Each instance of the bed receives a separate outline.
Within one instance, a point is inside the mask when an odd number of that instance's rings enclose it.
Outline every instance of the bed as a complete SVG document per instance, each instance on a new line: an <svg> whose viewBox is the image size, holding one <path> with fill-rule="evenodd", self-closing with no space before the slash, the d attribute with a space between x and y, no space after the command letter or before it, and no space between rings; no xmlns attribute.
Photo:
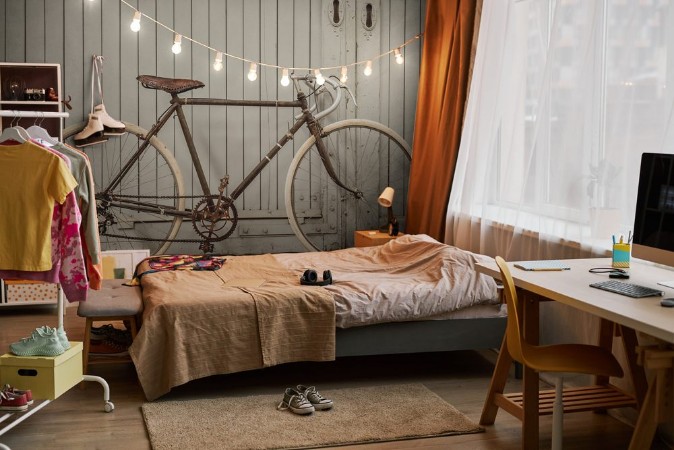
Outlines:
<svg viewBox="0 0 674 450"><path fill-rule="evenodd" d="M500 347L505 327L505 310L499 298L495 281L474 271L474 264L488 258L440 243L425 235L405 235L382 246L346 249L330 252L227 256L222 268L214 271L182 270L148 273L141 277L144 305L143 326L129 350L146 397L153 400L169 392L173 387L207 376L245 371L296 361L328 361L344 356L496 348ZM299 280L306 269L331 271L334 283L325 287L301 286ZM141 263L138 270L141 274L149 269Z"/></svg>

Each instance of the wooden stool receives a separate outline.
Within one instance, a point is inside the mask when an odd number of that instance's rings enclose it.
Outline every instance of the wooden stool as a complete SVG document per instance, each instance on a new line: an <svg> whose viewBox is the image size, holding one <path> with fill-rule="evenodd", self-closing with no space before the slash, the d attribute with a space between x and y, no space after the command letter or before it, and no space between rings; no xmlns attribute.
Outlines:
<svg viewBox="0 0 674 450"><path fill-rule="evenodd" d="M86 319L83 354L83 373L86 374L90 363L89 358L91 329L94 322L119 320L129 324L132 340L136 337L138 329L137 316L143 312L143 305L140 287L122 285L130 280L116 279L112 280L103 280L101 290L90 290L86 301L79 303L77 315ZM128 362L131 358L107 357L101 357L90 364L105 363Z"/></svg>

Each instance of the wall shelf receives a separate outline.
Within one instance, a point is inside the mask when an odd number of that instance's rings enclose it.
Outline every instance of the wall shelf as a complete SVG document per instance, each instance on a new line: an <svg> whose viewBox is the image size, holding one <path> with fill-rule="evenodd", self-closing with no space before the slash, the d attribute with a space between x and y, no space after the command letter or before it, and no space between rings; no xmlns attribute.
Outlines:
<svg viewBox="0 0 674 450"><path fill-rule="evenodd" d="M51 113L67 114L62 111L62 96L61 69L59 64L41 63L10 63L0 62L0 107L1 129L17 124L25 128L37 123L48 131L49 135L62 139L63 118L68 116L55 115L52 117ZM44 89L46 95L49 88L53 88L57 95L58 101L46 101L24 100L24 90L29 89Z"/></svg>

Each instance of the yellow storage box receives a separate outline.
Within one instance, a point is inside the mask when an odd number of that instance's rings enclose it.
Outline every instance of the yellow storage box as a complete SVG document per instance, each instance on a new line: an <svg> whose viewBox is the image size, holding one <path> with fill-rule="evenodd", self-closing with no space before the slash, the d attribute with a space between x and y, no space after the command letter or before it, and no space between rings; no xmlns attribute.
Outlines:
<svg viewBox="0 0 674 450"><path fill-rule="evenodd" d="M0 355L0 385L9 384L18 389L30 389L34 398L54 400L78 383L83 380L82 355L83 346L82 342L70 342L71 348L62 354L54 357L40 356L26 356L22 357L11 354Z"/></svg>

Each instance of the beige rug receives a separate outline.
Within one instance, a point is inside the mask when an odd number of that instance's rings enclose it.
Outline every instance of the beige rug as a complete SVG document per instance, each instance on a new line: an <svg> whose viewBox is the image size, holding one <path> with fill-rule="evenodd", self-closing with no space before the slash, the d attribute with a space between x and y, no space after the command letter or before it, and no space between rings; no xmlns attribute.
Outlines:
<svg viewBox="0 0 674 450"><path fill-rule="evenodd" d="M351 444L481 432L481 428L420 383L334 390L319 390L324 396L333 400L334 408L327 411L317 411L307 416L299 416L287 411L279 411L275 408L282 398L282 394L231 398L222 398L182 401L158 401L143 404L142 410L153 450L198 448L209 449L268 449L311 448Z"/></svg>

